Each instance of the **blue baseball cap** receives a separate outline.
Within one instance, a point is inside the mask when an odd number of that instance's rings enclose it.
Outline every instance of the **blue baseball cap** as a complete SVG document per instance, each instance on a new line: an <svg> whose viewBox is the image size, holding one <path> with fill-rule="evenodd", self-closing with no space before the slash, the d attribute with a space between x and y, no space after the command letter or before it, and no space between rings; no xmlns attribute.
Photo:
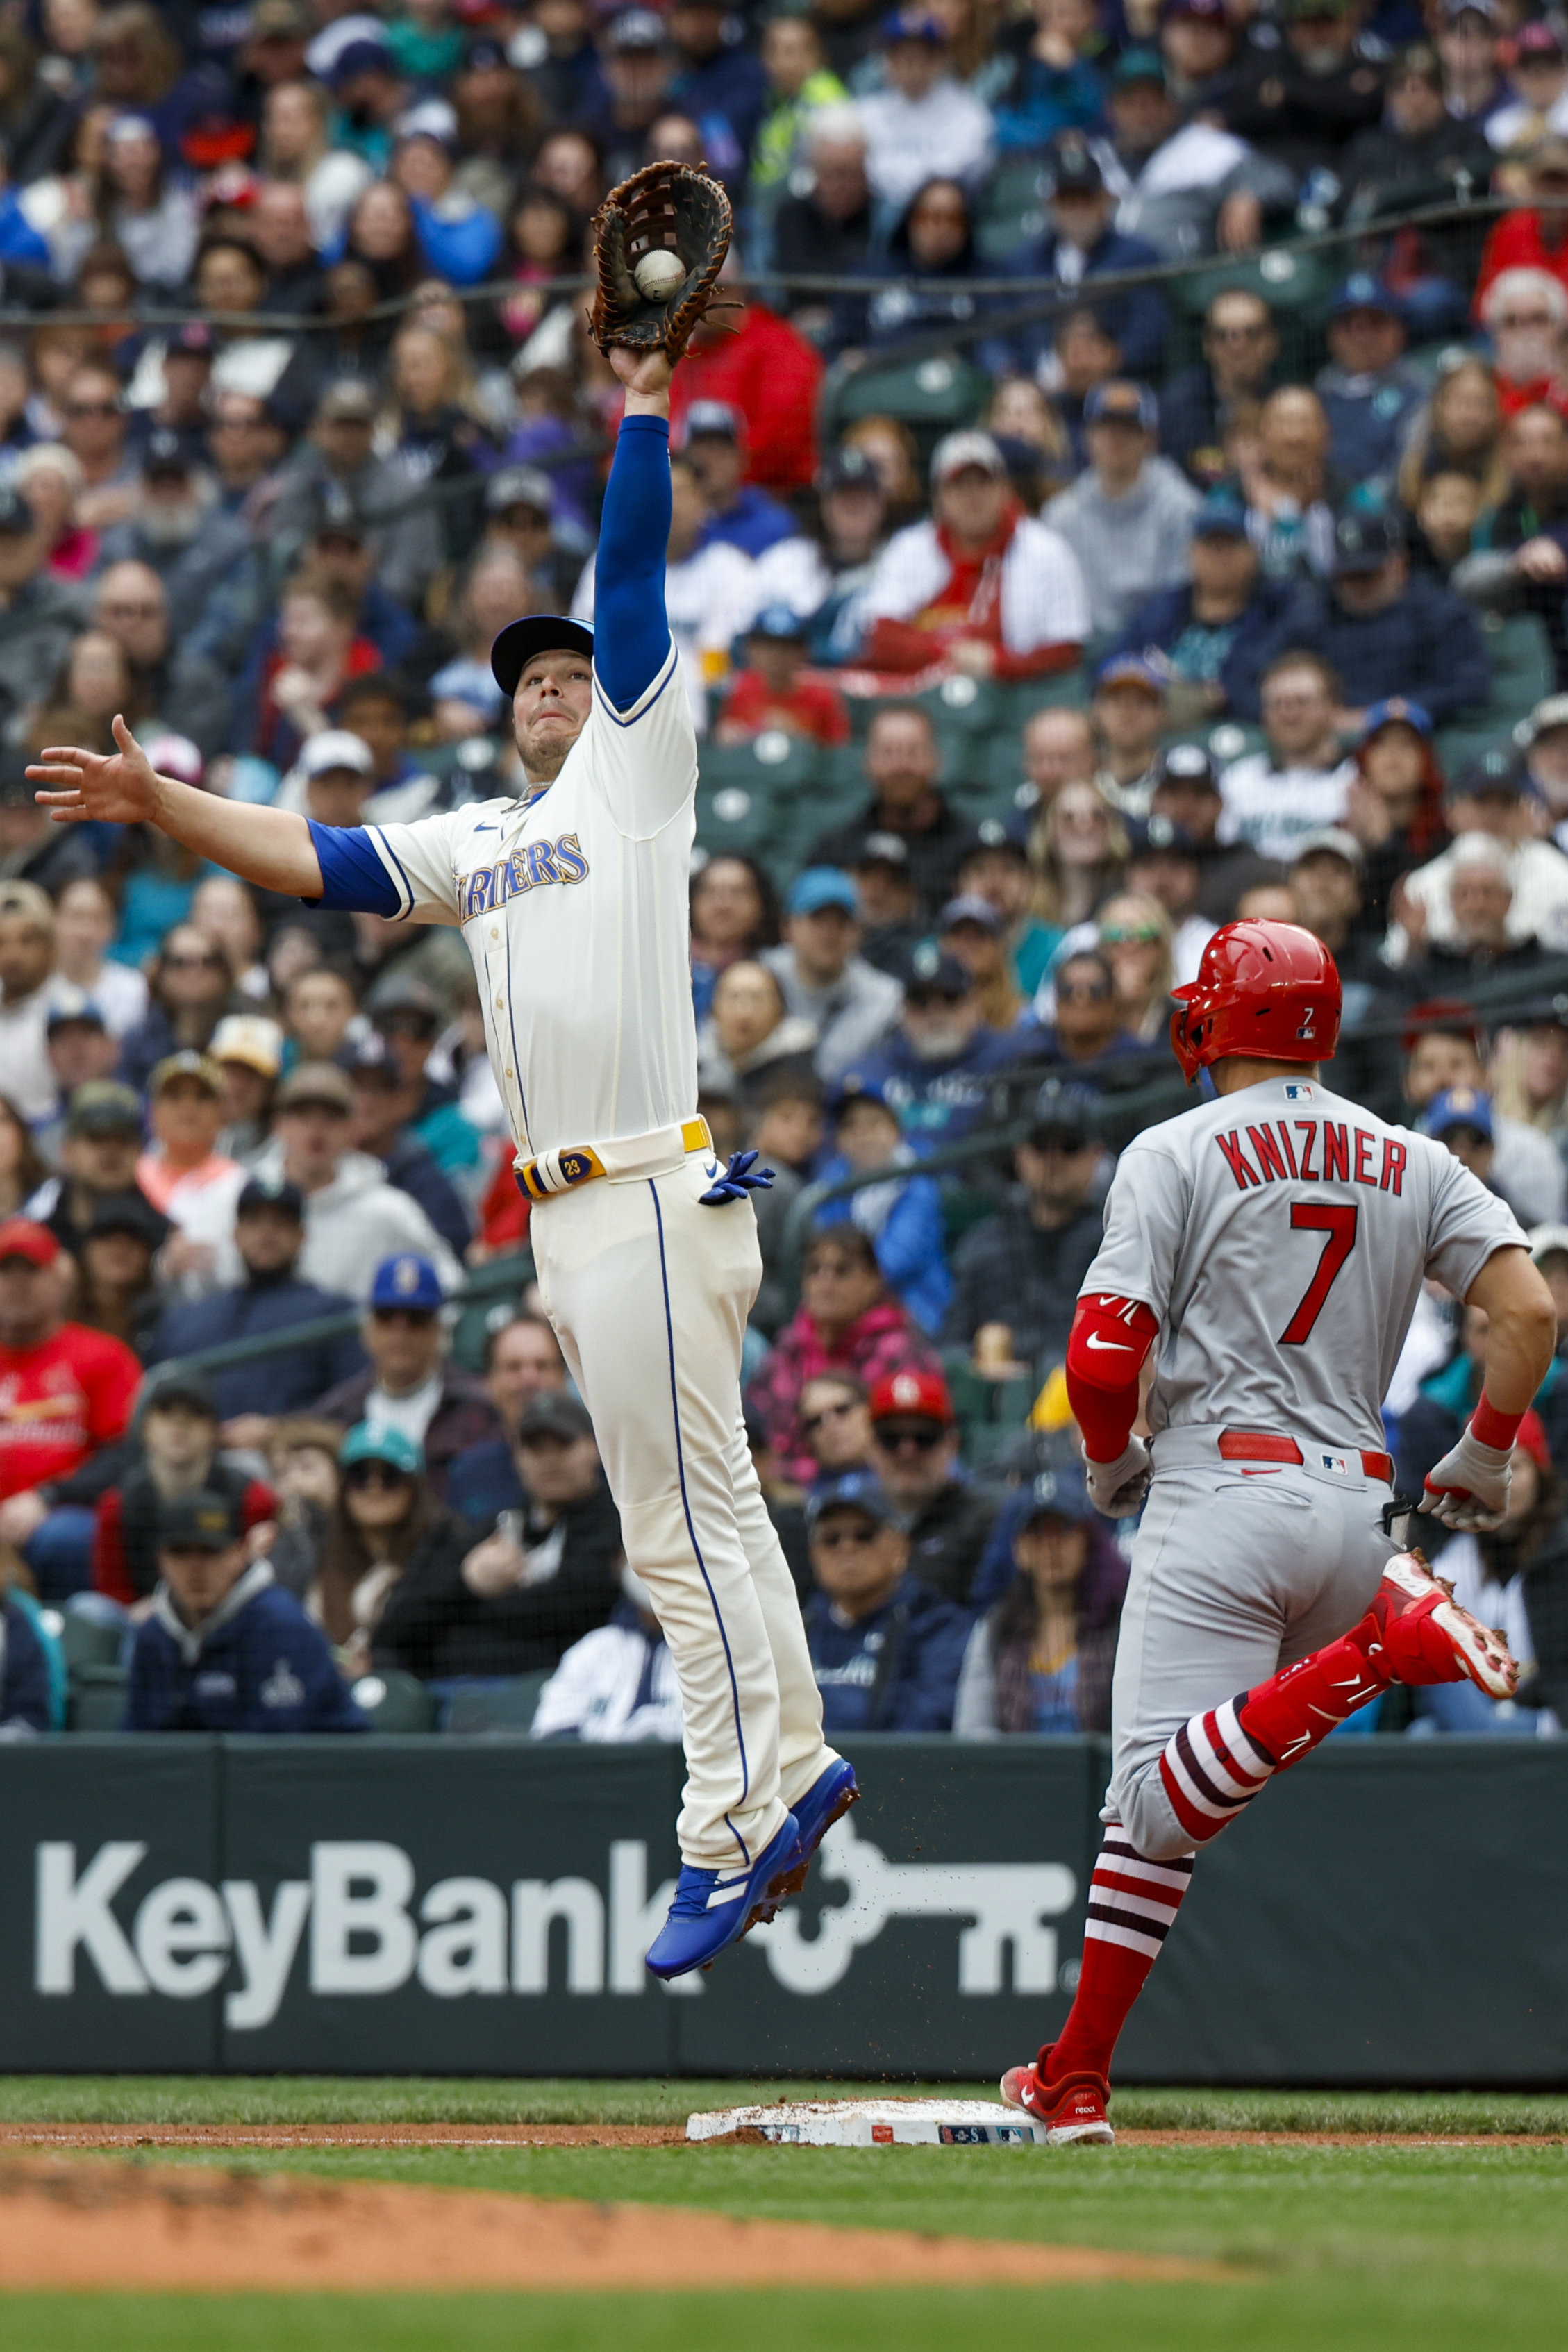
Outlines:
<svg viewBox="0 0 1568 2352"><path fill-rule="evenodd" d="M1337 289L1330 303L1328 316L1332 320L1356 310L1372 310L1398 320L1403 319L1403 308L1396 297L1371 272L1361 271L1351 274Z"/></svg>
<svg viewBox="0 0 1568 2352"><path fill-rule="evenodd" d="M1210 490L1194 518L1192 530L1194 537L1221 536L1240 539L1247 537L1245 503L1231 491L1221 488Z"/></svg>
<svg viewBox="0 0 1568 2352"><path fill-rule="evenodd" d="M1021 1492L1017 1502L1018 1516L1013 1532L1019 1532L1038 1519L1054 1517L1074 1525L1091 1525L1097 1517L1081 1470L1076 1465L1042 1469Z"/></svg>
<svg viewBox="0 0 1568 2352"><path fill-rule="evenodd" d="M1358 740L1358 748L1363 746L1384 727L1396 723L1407 725L1428 742L1434 735L1434 722L1424 706L1398 695L1385 698L1369 707L1365 712L1363 726Z"/></svg>
<svg viewBox="0 0 1568 2352"><path fill-rule="evenodd" d="M787 915L808 915L833 906L858 917L860 906L855 886L849 876L835 866L815 866L802 872L792 886L785 903Z"/></svg>
<svg viewBox="0 0 1568 2352"><path fill-rule="evenodd" d="M869 1471L852 1471L817 1483L811 1490L804 1507L807 1530L814 1529L823 1517L836 1508L856 1508L880 1525L896 1525L897 1515L879 1479Z"/></svg>
<svg viewBox="0 0 1568 2352"><path fill-rule="evenodd" d="M1490 1096L1469 1087L1458 1087L1443 1092L1432 1101L1421 1123L1424 1132L1438 1140L1461 1126L1472 1129L1489 1143L1493 1139L1494 1131Z"/></svg>
<svg viewBox="0 0 1568 2352"><path fill-rule="evenodd" d="M774 602L763 607L750 624L747 635L776 642L805 644L808 635L806 624L790 606L781 602Z"/></svg>
<svg viewBox="0 0 1568 2352"><path fill-rule="evenodd" d="M346 1468L364 1460L385 1464L409 1477L419 1477L425 1467L424 1448L400 1430L391 1426L362 1422L349 1431L339 1454L340 1467Z"/></svg>
<svg viewBox="0 0 1568 2352"><path fill-rule="evenodd" d="M1153 392L1144 384L1126 379L1115 379L1092 386L1084 403L1083 416L1086 425L1103 422L1127 425L1150 434L1157 433L1159 423L1159 406Z"/></svg>
<svg viewBox="0 0 1568 2352"><path fill-rule="evenodd" d="M371 1309L404 1308L437 1312L445 1305L445 1294L433 1263L418 1255L403 1254L384 1259L376 1268L368 1301Z"/></svg>
<svg viewBox="0 0 1568 2352"><path fill-rule="evenodd" d="M1169 683L1169 669L1148 656L1129 653L1114 656L1102 664L1095 675L1094 686L1096 692L1120 686L1138 686L1158 698L1163 698Z"/></svg>
<svg viewBox="0 0 1568 2352"><path fill-rule="evenodd" d="M1168 87L1168 72L1159 50L1146 47L1135 47L1124 51L1117 62L1111 75L1112 87L1123 87L1138 81L1154 81L1163 88Z"/></svg>

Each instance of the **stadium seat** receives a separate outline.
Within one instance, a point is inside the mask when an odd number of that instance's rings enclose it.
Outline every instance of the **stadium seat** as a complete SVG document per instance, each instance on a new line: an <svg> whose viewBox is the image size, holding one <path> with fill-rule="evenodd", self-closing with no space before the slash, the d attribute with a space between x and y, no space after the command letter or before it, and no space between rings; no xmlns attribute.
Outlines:
<svg viewBox="0 0 1568 2352"><path fill-rule="evenodd" d="M126 1633L125 1623L100 1618L68 1606L59 1615L59 1640L68 1671L75 1676L82 1668L119 1664Z"/></svg>
<svg viewBox="0 0 1568 2352"><path fill-rule="evenodd" d="M822 760L822 747L813 740L780 729L770 729L743 744L721 745L706 740L699 748L700 788L716 793L733 788L775 799L783 792L797 790L815 777Z"/></svg>
<svg viewBox="0 0 1568 2352"><path fill-rule="evenodd" d="M67 1726L73 1732L111 1732L120 1730L125 1706L127 1670L118 1664L100 1664L74 1667L70 1675Z"/></svg>
<svg viewBox="0 0 1568 2352"><path fill-rule="evenodd" d="M1494 750L1509 748L1515 729L1539 701L1554 690L1554 666L1543 623L1536 614L1506 615L1479 614L1491 662L1491 681L1487 704L1459 716L1437 732L1436 750L1445 774L1450 778L1463 766Z"/></svg>
<svg viewBox="0 0 1568 2352"><path fill-rule="evenodd" d="M820 430L824 446L833 446L858 419L876 415L889 415L907 425L915 436L924 466L936 444L948 432L975 424L991 393L990 378L965 360L954 354L939 354L897 366L835 367L829 372L823 389Z"/></svg>
<svg viewBox="0 0 1568 2352"><path fill-rule="evenodd" d="M437 1702L426 1686L413 1675L394 1668L362 1676L351 1686L353 1697L370 1719L373 1731L383 1734L427 1734L437 1727Z"/></svg>
<svg viewBox="0 0 1568 2352"><path fill-rule="evenodd" d="M542 1669L524 1675L495 1679L484 1678L447 1686L441 1707L440 1728L443 1734L455 1737L526 1736L531 1725L541 1694L552 1672Z"/></svg>

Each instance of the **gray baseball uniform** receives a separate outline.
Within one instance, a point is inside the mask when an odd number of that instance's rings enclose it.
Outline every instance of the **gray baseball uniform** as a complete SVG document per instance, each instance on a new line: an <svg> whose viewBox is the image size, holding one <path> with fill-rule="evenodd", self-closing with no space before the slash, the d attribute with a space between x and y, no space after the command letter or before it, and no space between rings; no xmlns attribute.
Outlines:
<svg viewBox="0 0 1568 2352"><path fill-rule="evenodd" d="M1106 1202L1104 1237L1081 1294L1143 1300L1161 1323L1155 1379L1148 1399L1154 1479L1135 1542L1112 1693L1114 1761L1106 1819L1120 1819L1141 1853L1178 1853L1191 1847L1162 1790L1157 1759L1178 1726L1338 1637L1366 1610L1393 1547L1379 1525L1389 1486L1376 1461L1384 1444L1380 1409L1426 1275L1461 1297L1497 1249L1526 1244L1512 1213L1438 1143L1397 1128L1307 1077L1272 1080L1217 1099L1138 1136L1122 1155ZM1269 1460L1234 1443L1258 1437L1295 1441L1300 1462Z"/></svg>

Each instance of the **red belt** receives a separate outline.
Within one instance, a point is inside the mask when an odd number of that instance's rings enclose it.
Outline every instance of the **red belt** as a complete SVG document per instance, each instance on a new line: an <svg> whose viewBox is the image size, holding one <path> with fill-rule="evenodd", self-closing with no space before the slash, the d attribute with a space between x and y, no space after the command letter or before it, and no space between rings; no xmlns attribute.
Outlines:
<svg viewBox="0 0 1568 2352"><path fill-rule="evenodd" d="M1305 1458L1299 1444L1291 1436L1228 1429L1221 1433L1218 1443L1221 1457L1228 1461L1258 1461L1301 1465ZM1361 1451L1356 1456L1365 1475L1393 1486L1395 1469L1391 1456L1382 1452Z"/></svg>

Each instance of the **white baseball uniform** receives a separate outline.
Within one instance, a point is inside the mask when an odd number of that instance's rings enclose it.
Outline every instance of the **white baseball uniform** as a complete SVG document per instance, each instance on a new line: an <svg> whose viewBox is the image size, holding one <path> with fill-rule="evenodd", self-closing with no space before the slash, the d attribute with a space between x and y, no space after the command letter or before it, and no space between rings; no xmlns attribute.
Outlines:
<svg viewBox="0 0 1568 2352"><path fill-rule="evenodd" d="M627 710L616 709L595 674L591 714L554 783L530 802L496 800L404 825L366 826L361 834L393 882L404 918L460 927L478 977L490 1059L522 1161L542 1158L555 1192L534 1206L531 1238L543 1300L592 1418L631 1564L651 1590L679 1680L689 1774L679 1829L684 1860L710 1869L751 1860L780 1830L786 1811L832 1761L793 1582L763 1502L746 1443L739 1387L742 1339L762 1274L754 1213L744 1200L705 1208L699 1198L723 1171L707 1151L687 1151L679 1130L696 1114L696 1039L689 961L688 894L697 772L693 723L671 649L649 687ZM616 1172L574 1184L552 1156L578 1148L599 1152Z"/></svg>
<svg viewBox="0 0 1568 2352"><path fill-rule="evenodd" d="M1526 1241L1511 1213L1437 1142L1389 1124L1306 1076L1267 1080L1142 1132L1123 1152L1106 1202L1104 1238L1080 1295L1142 1300L1160 1321L1156 1373L1147 1402L1154 1477L1134 1546L1112 1689L1113 1769L1105 1818L1121 1822L1138 1853L1152 1858L1191 1851L1160 1780L1159 1759L1177 1727L1340 1636L1369 1606L1394 1546L1379 1521L1391 1490L1380 1409L1426 1275L1461 1297L1497 1249Z"/></svg>

